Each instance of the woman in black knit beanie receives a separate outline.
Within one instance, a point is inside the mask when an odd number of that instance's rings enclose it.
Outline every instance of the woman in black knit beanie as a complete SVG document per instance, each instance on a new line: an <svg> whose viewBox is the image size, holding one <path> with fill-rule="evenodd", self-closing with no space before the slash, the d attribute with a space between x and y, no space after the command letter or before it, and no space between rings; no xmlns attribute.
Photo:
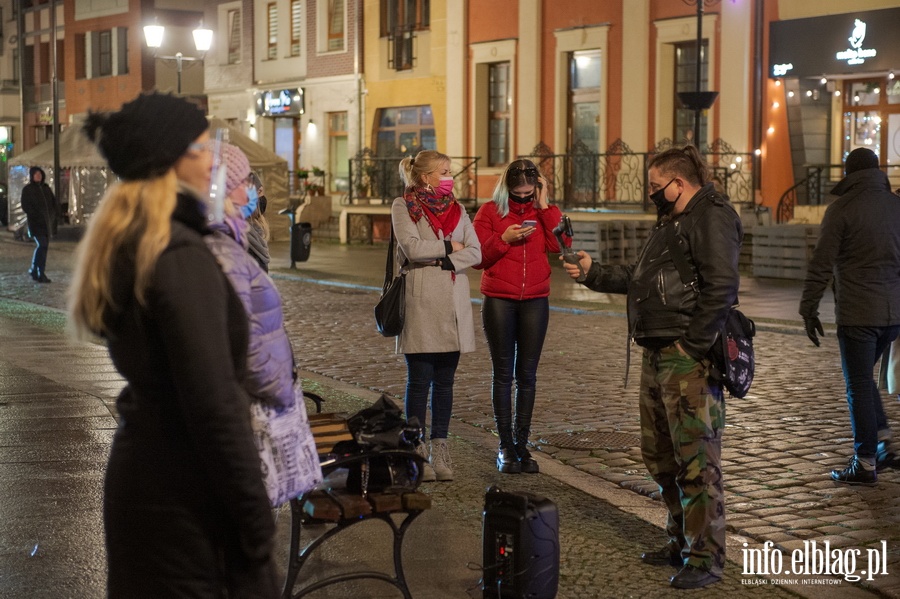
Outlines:
<svg viewBox="0 0 900 599"><path fill-rule="evenodd" d="M108 598L210 597L273 598L280 596L272 556L274 524L249 423L249 399L241 385L245 373L248 327L244 309L202 239L209 234L206 203L213 160L205 115L184 99L157 93L140 96L115 113L89 115L84 128L121 180L106 192L81 244L69 304L71 321L80 335L105 337L114 364L128 382L118 399L119 425L113 441L104 487L104 513L108 566Z"/></svg>

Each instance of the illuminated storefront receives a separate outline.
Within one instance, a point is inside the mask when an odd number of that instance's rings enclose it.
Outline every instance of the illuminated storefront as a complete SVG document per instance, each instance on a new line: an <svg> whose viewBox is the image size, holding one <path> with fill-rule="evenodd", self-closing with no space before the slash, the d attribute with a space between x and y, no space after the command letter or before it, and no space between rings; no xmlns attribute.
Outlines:
<svg viewBox="0 0 900 599"><path fill-rule="evenodd" d="M852 149L867 146L878 154L882 163L890 166L887 173L896 181L900 181L900 41L900 7L773 22L770 26L769 76L783 82L796 169L799 157L805 163L840 163Z"/></svg>

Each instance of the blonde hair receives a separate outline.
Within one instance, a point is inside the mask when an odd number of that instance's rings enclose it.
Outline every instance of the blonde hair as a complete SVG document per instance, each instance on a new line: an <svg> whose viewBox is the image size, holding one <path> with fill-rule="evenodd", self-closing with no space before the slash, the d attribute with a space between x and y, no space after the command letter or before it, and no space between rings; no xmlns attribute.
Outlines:
<svg viewBox="0 0 900 599"><path fill-rule="evenodd" d="M83 338L106 333L104 317L110 308L116 308L112 294L112 269L118 256L125 251L134 251L134 296L140 305L146 305L146 294L158 258L169 243L171 232L171 217L176 205L177 181L174 170L170 169L165 175L148 180L124 181L111 185L91 219L84 238L79 245L76 254L76 267L69 293L68 309L71 326L78 337Z"/></svg>
<svg viewBox="0 0 900 599"><path fill-rule="evenodd" d="M439 169L442 163L451 163L449 156L434 150L422 150L414 158L410 157L406 157L401 160L399 167L399 172L403 182L406 187L425 187L423 176Z"/></svg>
<svg viewBox="0 0 900 599"><path fill-rule="evenodd" d="M270 237L270 231L268 223L266 217L257 209L250 216L249 220L252 224L256 224L261 230L263 234L263 239L268 242Z"/></svg>

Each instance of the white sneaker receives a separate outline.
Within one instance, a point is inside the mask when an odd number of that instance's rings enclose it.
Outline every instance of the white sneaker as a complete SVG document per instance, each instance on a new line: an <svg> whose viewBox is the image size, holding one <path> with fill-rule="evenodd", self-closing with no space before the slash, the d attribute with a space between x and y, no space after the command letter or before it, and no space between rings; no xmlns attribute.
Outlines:
<svg viewBox="0 0 900 599"><path fill-rule="evenodd" d="M421 482L432 482L436 480L436 474L434 469L429 461L428 450L424 442L419 442L416 446L415 452L424 459L422 470Z"/></svg>
<svg viewBox="0 0 900 599"><path fill-rule="evenodd" d="M431 455L430 459L437 481L449 481L453 480L452 464L447 443L447 439L433 439L431 442Z"/></svg>

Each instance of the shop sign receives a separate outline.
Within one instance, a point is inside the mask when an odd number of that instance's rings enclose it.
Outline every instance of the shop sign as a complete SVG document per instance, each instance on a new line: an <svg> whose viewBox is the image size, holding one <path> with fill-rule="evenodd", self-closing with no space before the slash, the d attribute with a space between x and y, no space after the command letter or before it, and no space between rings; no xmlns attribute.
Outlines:
<svg viewBox="0 0 900 599"><path fill-rule="evenodd" d="M257 103L256 110L257 114L266 116L299 115L305 113L304 93L302 88L291 88L293 89L269 90L257 94Z"/></svg>
<svg viewBox="0 0 900 599"><path fill-rule="evenodd" d="M817 77L842 74L860 74L895 69L900 62L900 44L897 39L900 28L900 8L866 11L801 19L770 22L769 75L773 77Z"/></svg>
<svg viewBox="0 0 900 599"><path fill-rule="evenodd" d="M865 58L874 58L877 54L877 50L863 47L866 35L867 26L866 22L859 19L855 19L853 31L848 39L851 47L849 49L836 53L836 59L840 61L846 61L848 65L856 65L865 63Z"/></svg>

